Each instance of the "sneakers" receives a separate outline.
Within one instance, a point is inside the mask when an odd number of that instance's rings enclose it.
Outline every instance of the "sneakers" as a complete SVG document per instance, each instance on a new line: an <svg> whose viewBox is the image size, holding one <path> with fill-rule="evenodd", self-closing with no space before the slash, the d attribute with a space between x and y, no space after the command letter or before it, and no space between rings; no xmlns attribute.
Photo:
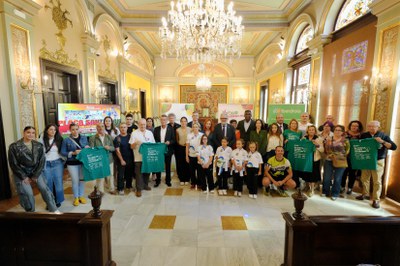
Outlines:
<svg viewBox="0 0 400 266"><path fill-rule="evenodd" d="M184 186L185 184L185 182L180 182L180 186Z"/></svg>
<svg viewBox="0 0 400 266"><path fill-rule="evenodd" d="M222 189L223 195L227 195L227 190L224 189L223 191Z"/></svg>
<svg viewBox="0 0 400 266"><path fill-rule="evenodd" d="M184 185L189 185L189 182L184 182Z"/></svg>
<svg viewBox="0 0 400 266"><path fill-rule="evenodd" d="M203 193L206 194L207 194L207 190L203 190Z"/></svg>
<svg viewBox="0 0 400 266"><path fill-rule="evenodd" d="M289 196L284 189L280 188L277 189L277 190L280 197L289 197Z"/></svg>
<svg viewBox="0 0 400 266"><path fill-rule="evenodd" d="M73 202L73 206L78 206L80 202L79 199L80 198L75 198Z"/></svg>
<svg viewBox="0 0 400 266"><path fill-rule="evenodd" d="M80 203L85 204L87 203L86 199L84 197L80 197L78 198Z"/></svg>
<svg viewBox="0 0 400 266"><path fill-rule="evenodd" d="M376 209L380 208L380 205L379 200L373 200L372 207Z"/></svg>
<svg viewBox="0 0 400 266"><path fill-rule="evenodd" d="M338 200L336 199L338 198L333 196L330 198L334 201Z"/></svg>
<svg viewBox="0 0 400 266"><path fill-rule="evenodd" d="M253 199L257 199L257 194L253 194Z"/></svg>
<svg viewBox="0 0 400 266"><path fill-rule="evenodd" d="M218 190L218 195L222 196L223 194L223 190Z"/></svg>
<svg viewBox="0 0 400 266"><path fill-rule="evenodd" d="M211 190L210 193L213 194L214 194L214 190Z"/></svg>
<svg viewBox="0 0 400 266"><path fill-rule="evenodd" d="M243 192L238 192L237 196L240 197L241 197L242 193Z"/></svg>
<svg viewBox="0 0 400 266"><path fill-rule="evenodd" d="M346 193L347 195L351 195L352 193L352 189L350 188L349 187Z"/></svg>
<svg viewBox="0 0 400 266"><path fill-rule="evenodd" d="M257 195L255 194L249 194L249 197L255 199L257 198Z"/></svg>
<svg viewBox="0 0 400 266"><path fill-rule="evenodd" d="M306 193L308 197L312 197L314 195L314 191L311 189Z"/></svg>
<svg viewBox="0 0 400 266"><path fill-rule="evenodd" d="M125 194L123 190L122 190L118 192L119 195L124 196L124 194Z"/></svg>
<svg viewBox="0 0 400 266"><path fill-rule="evenodd" d="M238 196L238 191L234 191L234 196Z"/></svg>
<svg viewBox="0 0 400 266"><path fill-rule="evenodd" d="M249 194L249 198L253 198L253 194Z"/></svg>

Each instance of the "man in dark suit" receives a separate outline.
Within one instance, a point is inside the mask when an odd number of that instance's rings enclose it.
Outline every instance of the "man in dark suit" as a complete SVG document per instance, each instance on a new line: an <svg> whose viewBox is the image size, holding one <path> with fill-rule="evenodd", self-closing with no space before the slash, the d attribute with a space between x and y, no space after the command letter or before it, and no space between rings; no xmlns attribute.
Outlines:
<svg viewBox="0 0 400 266"><path fill-rule="evenodd" d="M276 116L276 122L278 125L278 127L281 131L282 134L284 131L284 130L288 129L288 124L284 123L284 118L283 114L279 113ZM269 132L269 127L268 130Z"/></svg>
<svg viewBox="0 0 400 266"><path fill-rule="evenodd" d="M240 136L245 142L247 147L247 144L250 140L250 132L254 130L255 130L255 122L252 118L252 114L251 110L246 110L244 113L244 117L246 118L238 122L237 128L240 132Z"/></svg>
<svg viewBox="0 0 400 266"><path fill-rule="evenodd" d="M214 142L217 147L221 146L221 141L224 136L228 139L228 145L232 148L235 143L236 138L235 137L235 130L233 126L228 123L228 118L227 113L222 113L220 117L221 122L215 126L214 131L213 138L214 136Z"/></svg>
<svg viewBox="0 0 400 266"><path fill-rule="evenodd" d="M198 123L199 125L199 129L202 133L203 129L203 125L199 122L199 113L198 111L194 111L192 115L192 121L187 124L188 127L192 128L193 123Z"/></svg>
<svg viewBox="0 0 400 266"><path fill-rule="evenodd" d="M165 143L167 146L167 152L165 155L165 168L166 176L165 181L168 187L171 187L171 160L173 152L173 148L176 140L175 139L175 133L173 128L167 124L168 116L164 114L160 117L161 126L156 127L154 130L154 138L157 143ZM157 173L156 174L157 178L154 187L158 187L161 181L161 172Z"/></svg>

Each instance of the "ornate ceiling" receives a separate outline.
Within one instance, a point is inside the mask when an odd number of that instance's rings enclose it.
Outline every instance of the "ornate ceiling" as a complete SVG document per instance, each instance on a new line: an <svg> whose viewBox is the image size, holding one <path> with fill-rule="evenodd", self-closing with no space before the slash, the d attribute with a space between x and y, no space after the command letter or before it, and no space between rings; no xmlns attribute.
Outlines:
<svg viewBox="0 0 400 266"><path fill-rule="evenodd" d="M253 56L258 56L268 44L270 44L275 38L279 38L286 30L290 21L294 19L312 0L239 0L234 2L234 8L243 18L243 23L245 27L245 34L242 43L242 55ZM170 8L170 1L150 0L96 0L110 15L114 17L127 32L153 56L159 55L161 47L160 40L158 36L158 29L161 24L161 17L165 16ZM229 4L229 0L224 3Z"/></svg>

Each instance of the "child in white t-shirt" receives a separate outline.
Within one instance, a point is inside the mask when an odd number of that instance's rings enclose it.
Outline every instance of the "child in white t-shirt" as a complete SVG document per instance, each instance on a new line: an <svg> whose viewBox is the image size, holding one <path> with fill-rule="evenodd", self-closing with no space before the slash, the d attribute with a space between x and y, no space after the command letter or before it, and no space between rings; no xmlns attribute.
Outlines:
<svg viewBox="0 0 400 266"><path fill-rule="evenodd" d="M232 151L231 156L232 167L234 184L233 185L234 191L234 195L240 197L241 197L243 188L243 180L245 173L245 166L247 162L247 155L248 155L247 151L243 148L244 144L244 139L240 139L236 141L236 149Z"/></svg>
<svg viewBox="0 0 400 266"><path fill-rule="evenodd" d="M199 174L200 184L203 191L203 193L207 193L207 186L210 193L214 193L214 182L212 174L212 166L214 154L213 149L211 145L208 145L208 138L206 135L202 135L202 136L200 140L200 145L198 146L196 151L197 155L198 164L200 165Z"/></svg>
<svg viewBox="0 0 400 266"><path fill-rule="evenodd" d="M257 197L258 183L258 176L260 176L262 172L263 160L261 155L257 150L257 143L253 141L251 141L248 146L249 150L247 161L246 169L247 175L247 185L249 192L249 197L252 198L256 199Z"/></svg>
<svg viewBox="0 0 400 266"><path fill-rule="evenodd" d="M229 171L230 165L230 160L232 151L231 147L228 146L228 139L224 136L221 141L221 146L217 148L215 155L215 159L217 175L218 185L218 194L221 195L227 195L228 184L227 181L230 175Z"/></svg>

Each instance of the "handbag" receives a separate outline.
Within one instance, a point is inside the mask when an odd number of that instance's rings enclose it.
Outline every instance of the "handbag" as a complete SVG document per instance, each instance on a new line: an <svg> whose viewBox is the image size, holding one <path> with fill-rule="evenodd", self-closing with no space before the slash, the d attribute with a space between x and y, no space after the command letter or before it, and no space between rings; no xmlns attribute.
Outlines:
<svg viewBox="0 0 400 266"><path fill-rule="evenodd" d="M338 157L335 155L333 155L332 158L332 162L334 167L337 168L347 168L348 166L347 160L346 157Z"/></svg>

